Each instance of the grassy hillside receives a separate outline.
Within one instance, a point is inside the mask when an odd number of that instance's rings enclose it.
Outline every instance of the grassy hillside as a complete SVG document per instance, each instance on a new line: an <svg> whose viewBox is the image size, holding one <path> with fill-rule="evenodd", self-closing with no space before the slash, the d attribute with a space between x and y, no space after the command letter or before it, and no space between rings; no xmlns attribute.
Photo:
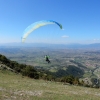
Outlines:
<svg viewBox="0 0 100 100"><path fill-rule="evenodd" d="M0 100L99 100L100 98L100 89L90 88L83 87L71 85L65 85L59 82L53 82L41 80L37 80L26 77L22 77L20 74L16 74L10 71L4 71L0 70Z"/></svg>

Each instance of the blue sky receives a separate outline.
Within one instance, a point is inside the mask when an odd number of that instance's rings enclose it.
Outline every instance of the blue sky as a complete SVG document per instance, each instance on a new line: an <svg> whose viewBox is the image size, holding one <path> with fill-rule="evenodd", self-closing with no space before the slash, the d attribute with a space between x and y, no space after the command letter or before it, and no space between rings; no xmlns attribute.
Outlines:
<svg viewBox="0 0 100 100"><path fill-rule="evenodd" d="M54 25L48 25L40 28L36 30L29 35L26 40L26 43L30 42L33 43L41 42L44 43L62 43L66 44L71 43L80 43L84 44L88 43L100 43L100 0L0 0L0 43L20 42L21 42L21 38L23 35L24 30L31 24L38 21L45 20L53 20L58 22L61 23L64 29L65 30L60 30L58 26Z"/></svg>

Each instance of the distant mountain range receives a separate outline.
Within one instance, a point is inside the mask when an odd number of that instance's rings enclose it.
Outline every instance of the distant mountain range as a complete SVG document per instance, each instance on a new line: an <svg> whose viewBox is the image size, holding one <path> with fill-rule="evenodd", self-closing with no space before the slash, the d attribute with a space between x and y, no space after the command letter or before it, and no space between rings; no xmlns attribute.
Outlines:
<svg viewBox="0 0 100 100"><path fill-rule="evenodd" d="M41 43L2 43L1 42L0 47L39 47L52 48L66 49L100 49L100 43L88 44L55 44Z"/></svg>

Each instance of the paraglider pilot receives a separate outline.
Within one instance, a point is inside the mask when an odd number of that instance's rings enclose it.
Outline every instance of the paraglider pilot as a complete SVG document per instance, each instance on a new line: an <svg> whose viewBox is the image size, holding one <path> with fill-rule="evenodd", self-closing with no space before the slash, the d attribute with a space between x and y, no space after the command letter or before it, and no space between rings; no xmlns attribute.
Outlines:
<svg viewBox="0 0 100 100"><path fill-rule="evenodd" d="M46 55L45 58L45 60L49 63L50 63L49 56Z"/></svg>

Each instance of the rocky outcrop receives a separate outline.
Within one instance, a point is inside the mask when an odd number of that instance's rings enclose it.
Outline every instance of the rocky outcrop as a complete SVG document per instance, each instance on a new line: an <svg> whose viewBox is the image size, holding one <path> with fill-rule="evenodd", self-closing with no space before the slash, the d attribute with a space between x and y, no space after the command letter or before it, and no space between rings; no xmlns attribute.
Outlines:
<svg viewBox="0 0 100 100"><path fill-rule="evenodd" d="M4 64L0 61L0 70L8 70L14 72L16 72L14 70Z"/></svg>

